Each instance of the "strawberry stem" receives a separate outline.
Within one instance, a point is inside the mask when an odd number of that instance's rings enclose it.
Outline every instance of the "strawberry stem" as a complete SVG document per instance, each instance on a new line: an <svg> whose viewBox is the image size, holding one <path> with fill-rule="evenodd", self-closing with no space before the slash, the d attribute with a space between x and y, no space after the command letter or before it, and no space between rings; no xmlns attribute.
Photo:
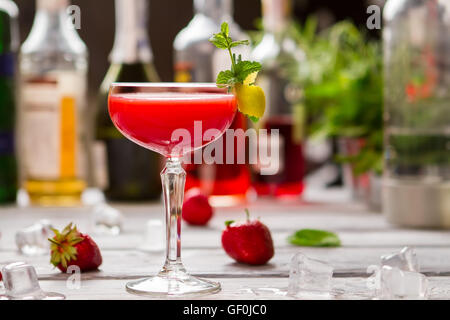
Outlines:
<svg viewBox="0 0 450 320"><path fill-rule="evenodd" d="M61 244L61 243L51 238L48 238L48 242L49 241L54 244L58 246L62 245Z"/></svg>
<svg viewBox="0 0 450 320"><path fill-rule="evenodd" d="M229 221L225 221L225 226L228 227L233 223L236 221L232 220L227 220Z"/></svg>
<svg viewBox="0 0 450 320"><path fill-rule="evenodd" d="M247 220L248 221L250 221L250 214L248 208L245 209Z"/></svg>
<svg viewBox="0 0 450 320"><path fill-rule="evenodd" d="M53 238L49 238L48 241L52 243L50 247L51 251L51 263L55 266L61 265L66 269L69 261L77 260L77 250L75 245L85 240L77 230L76 226L71 223L60 232L56 229L53 229L55 235Z"/></svg>

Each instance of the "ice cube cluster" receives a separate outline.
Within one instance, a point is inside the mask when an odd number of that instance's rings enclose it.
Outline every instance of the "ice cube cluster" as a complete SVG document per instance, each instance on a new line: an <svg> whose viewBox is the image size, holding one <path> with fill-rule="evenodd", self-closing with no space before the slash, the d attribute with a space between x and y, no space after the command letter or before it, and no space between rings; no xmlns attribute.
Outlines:
<svg viewBox="0 0 450 320"><path fill-rule="evenodd" d="M376 299L427 299L429 292L429 285L427 277L420 272L420 267L418 257L413 247L405 247L401 251L381 256L380 265L370 267L376 267L368 269L374 271L374 274L366 280L367 290L370 296ZM314 298L323 297L328 298L335 294L332 287L333 267L325 262L313 259L300 252L294 255L291 261L290 266L288 290L288 295L299 298L310 297ZM373 294L369 293L372 288Z"/></svg>
<svg viewBox="0 0 450 320"><path fill-rule="evenodd" d="M415 250L411 247L405 247L399 252L381 256L381 263L379 271L379 297L382 299L427 299L429 291L428 279L420 271L420 265Z"/></svg>

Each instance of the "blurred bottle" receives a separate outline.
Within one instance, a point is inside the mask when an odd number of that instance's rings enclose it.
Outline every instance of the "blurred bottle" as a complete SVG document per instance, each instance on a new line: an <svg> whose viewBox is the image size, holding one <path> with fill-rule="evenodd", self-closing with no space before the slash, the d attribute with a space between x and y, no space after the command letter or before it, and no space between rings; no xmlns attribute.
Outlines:
<svg viewBox="0 0 450 320"><path fill-rule="evenodd" d="M17 188L17 168L15 154L14 138L15 116L15 55L19 45L17 20L18 16L18 9L14 2L7 0L0 0L0 204L14 202L16 198Z"/></svg>
<svg viewBox="0 0 450 320"><path fill-rule="evenodd" d="M450 94L448 89L450 85L450 40L448 36L450 29L450 1L424 0L411 0L399 1L389 0L384 9L384 25L383 32L384 54L385 146L385 170L383 182L383 209L389 221L398 225L417 227L450 227Z"/></svg>
<svg viewBox="0 0 450 320"><path fill-rule="evenodd" d="M264 35L261 41L254 49L251 57L263 65L262 70L258 77L258 84L264 89L266 96L267 109L264 118L258 123L258 127L268 129L269 135L271 129L279 129L279 142L268 139L272 142L280 145L270 147L279 149L279 155L278 172L273 175L261 175L259 167L255 166L254 186L259 195L271 195L279 197L297 197L302 193L304 188L303 179L305 167L305 162L302 148L305 112L302 103L302 89L289 82L280 64L292 62L294 66L305 62L305 54L298 46L295 40L290 37L288 27L291 21L291 0L262 0L263 20ZM259 148L266 148L270 146L264 145L260 141Z"/></svg>
<svg viewBox="0 0 450 320"><path fill-rule="evenodd" d="M101 86L96 121L96 141L93 149L96 186L104 190L106 196L109 200L120 201L135 201L159 199L161 191L160 175L160 156L141 147L125 138L115 127L110 118L108 110L108 94L111 82L158 82L159 78L153 64L153 56L147 32L148 5L147 0L116 0L115 4L116 16L116 31L114 45L110 57L111 65Z"/></svg>
<svg viewBox="0 0 450 320"><path fill-rule="evenodd" d="M231 63L227 52L223 50L217 50L209 41L213 33L219 32L221 23L227 21L230 28L230 36L236 39L245 39L246 35L242 32L240 28L233 20L233 4L232 0L194 0L194 17L184 29L179 32L174 41L175 69L175 81L180 82L214 82L219 71L229 67ZM244 49L244 54L250 51Z"/></svg>
<svg viewBox="0 0 450 320"><path fill-rule="evenodd" d="M248 38L233 20L233 8L231 0L194 0L194 16L189 25L178 34L174 41L175 59L175 82L215 82L218 72L230 68L231 61L226 51L217 49L208 41L213 33L219 33L221 22L228 21L230 29L230 35L233 39L240 40ZM215 206L229 206L245 201L251 186L251 177L248 165L244 164L237 164L237 154L245 151L245 146L238 146L234 153L235 157L234 164L187 164L186 169L187 173L186 190L196 187L201 188L204 193L210 195L210 201ZM246 130L247 126L246 118L238 112L230 129L241 129ZM238 47L234 52L248 58L250 53L250 49ZM226 157L226 138L222 137L214 144L222 144L224 152L223 157L225 163ZM193 161L194 155L190 159Z"/></svg>
<svg viewBox="0 0 450 320"><path fill-rule="evenodd" d="M79 204L85 186L86 150L86 138L84 122L86 99L88 56L86 46L77 34L72 20L67 12L69 0L37 0L37 10L31 31L20 51L20 72L21 78L19 120L21 173L24 187L28 193L32 204L51 206L69 206Z"/></svg>

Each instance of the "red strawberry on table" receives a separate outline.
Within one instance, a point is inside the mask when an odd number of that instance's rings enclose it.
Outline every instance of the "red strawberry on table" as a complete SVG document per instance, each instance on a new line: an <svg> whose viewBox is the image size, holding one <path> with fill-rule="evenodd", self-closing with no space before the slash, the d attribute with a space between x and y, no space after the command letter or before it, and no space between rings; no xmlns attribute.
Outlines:
<svg viewBox="0 0 450 320"><path fill-rule="evenodd" d="M51 263L63 272L66 272L68 267L74 265L79 267L82 272L85 271L96 270L102 263L102 257L99 248L92 238L88 235L83 234L78 231L76 227L72 227L72 222L61 232L55 229L53 229L55 236L49 240L51 243Z"/></svg>
<svg viewBox="0 0 450 320"><path fill-rule="evenodd" d="M213 213L213 209L209 203L206 195L202 194L200 190L196 188L190 190L186 193L185 198L183 205L182 212L182 218L187 222L192 225L206 225L212 217Z"/></svg>
<svg viewBox="0 0 450 320"><path fill-rule="evenodd" d="M226 221L226 228L222 234L222 245L226 253L232 258L239 262L254 265L261 265L266 263L274 256L274 250L272 238L269 229L262 223L258 220L250 220L249 213L246 209L247 217L247 221L240 223L236 223L233 221Z"/></svg>

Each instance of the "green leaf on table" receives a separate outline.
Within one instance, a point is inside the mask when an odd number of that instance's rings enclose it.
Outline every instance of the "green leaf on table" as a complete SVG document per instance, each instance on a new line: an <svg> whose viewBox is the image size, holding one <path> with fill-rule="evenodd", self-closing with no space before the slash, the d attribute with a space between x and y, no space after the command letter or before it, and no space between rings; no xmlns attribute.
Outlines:
<svg viewBox="0 0 450 320"><path fill-rule="evenodd" d="M337 247L341 245L341 242L338 236L334 233L328 231L320 230L307 229L303 229L297 231L292 235L288 237L289 243L299 246L320 247Z"/></svg>

